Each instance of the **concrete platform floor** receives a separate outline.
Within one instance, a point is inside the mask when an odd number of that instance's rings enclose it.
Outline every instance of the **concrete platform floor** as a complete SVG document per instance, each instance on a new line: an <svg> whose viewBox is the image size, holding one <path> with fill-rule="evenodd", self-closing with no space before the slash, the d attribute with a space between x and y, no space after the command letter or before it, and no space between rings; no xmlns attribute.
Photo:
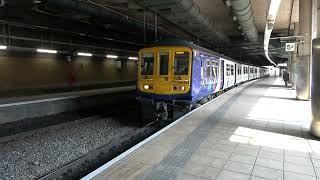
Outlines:
<svg viewBox="0 0 320 180"><path fill-rule="evenodd" d="M279 78L268 78L247 83L231 90L223 95L208 103L186 117L175 125L105 170L97 174L94 179L177 179L182 180L193 179L207 179L232 180L241 179L262 180L266 179L287 180L294 180L299 179L303 180L320 179L320 141L316 140L309 134L310 114L310 101L295 101L295 91L284 87L284 82Z"/></svg>

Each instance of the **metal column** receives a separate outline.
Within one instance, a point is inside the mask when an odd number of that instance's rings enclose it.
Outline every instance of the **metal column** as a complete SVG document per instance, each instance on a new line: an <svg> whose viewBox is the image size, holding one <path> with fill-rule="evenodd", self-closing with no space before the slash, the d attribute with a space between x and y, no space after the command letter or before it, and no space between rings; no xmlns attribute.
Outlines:
<svg viewBox="0 0 320 180"><path fill-rule="evenodd" d="M296 85L297 99L304 100L308 100L310 97L310 72L311 50L311 43L312 11L312 0L304 0L303 3L299 3L299 35L304 37L304 41L298 46L298 60L296 66L296 70L297 74L296 79Z"/></svg>
<svg viewBox="0 0 320 180"><path fill-rule="evenodd" d="M290 72L290 81L292 84L292 89L296 89L296 72L297 56L297 46L296 44L295 50L292 52L291 57L291 68L289 74ZM299 23L297 22L295 23L294 24L294 36L298 36L299 34Z"/></svg>
<svg viewBox="0 0 320 180"><path fill-rule="evenodd" d="M320 4L318 4L317 17L317 38L312 41L312 61L311 68L312 66L312 71L311 80L312 78L311 85L311 97L312 117L312 121L310 129L311 133L315 136L320 137L320 58L320 12L319 8Z"/></svg>

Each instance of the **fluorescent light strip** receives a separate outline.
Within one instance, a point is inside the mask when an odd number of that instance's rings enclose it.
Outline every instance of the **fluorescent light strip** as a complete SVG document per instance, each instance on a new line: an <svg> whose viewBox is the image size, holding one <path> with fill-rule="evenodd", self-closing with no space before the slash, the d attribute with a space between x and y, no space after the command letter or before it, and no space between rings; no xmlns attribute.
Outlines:
<svg viewBox="0 0 320 180"><path fill-rule="evenodd" d="M7 49L7 46L1 45L0 44L0 49L3 50Z"/></svg>
<svg viewBox="0 0 320 180"><path fill-rule="evenodd" d="M93 54L89 53L78 52L77 55L80 56L86 56L91 57L92 55Z"/></svg>
<svg viewBox="0 0 320 180"><path fill-rule="evenodd" d="M119 57L116 55L108 55L105 57L113 59L117 59Z"/></svg>
<svg viewBox="0 0 320 180"><path fill-rule="evenodd" d="M37 52L42 53L50 53L55 54L58 52L56 50L42 49L37 49Z"/></svg>
<svg viewBox="0 0 320 180"><path fill-rule="evenodd" d="M287 63L279 63L278 66L281 67L287 67Z"/></svg>
<svg viewBox="0 0 320 180"><path fill-rule="evenodd" d="M138 58L136 57L130 57L127 59L132 60L138 60Z"/></svg>

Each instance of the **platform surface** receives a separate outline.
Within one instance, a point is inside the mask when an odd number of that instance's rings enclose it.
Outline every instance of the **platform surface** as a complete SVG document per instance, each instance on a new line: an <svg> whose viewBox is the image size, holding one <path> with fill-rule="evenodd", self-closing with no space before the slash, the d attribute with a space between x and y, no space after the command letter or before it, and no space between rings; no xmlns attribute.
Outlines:
<svg viewBox="0 0 320 180"><path fill-rule="evenodd" d="M261 180L265 179L292 180L298 179L305 180L320 178L320 141L316 140L309 134L310 116L310 101L295 101L295 91L285 87L283 81L279 78L269 78L250 82L233 89L213 100L190 114L173 126L111 166L102 171L98 172L94 179L170 179L189 180L200 179Z"/></svg>

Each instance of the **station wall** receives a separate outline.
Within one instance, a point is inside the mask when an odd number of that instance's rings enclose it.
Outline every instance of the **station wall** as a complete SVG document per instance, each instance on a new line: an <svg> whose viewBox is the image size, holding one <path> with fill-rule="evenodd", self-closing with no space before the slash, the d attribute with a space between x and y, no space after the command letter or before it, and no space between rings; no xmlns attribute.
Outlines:
<svg viewBox="0 0 320 180"><path fill-rule="evenodd" d="M18 53L0 52L0 87L1 91L7 90L20 89L49 88L75 86L80 85L82 86L122 81L135 81L137 78L137 68L136 61L131 60L125 61L120 61L113 59L109 59L102 57L84 57L72 56L71 61L67 61L67 57L66 55L30 53L24 53L20 52Z"/></svg>

